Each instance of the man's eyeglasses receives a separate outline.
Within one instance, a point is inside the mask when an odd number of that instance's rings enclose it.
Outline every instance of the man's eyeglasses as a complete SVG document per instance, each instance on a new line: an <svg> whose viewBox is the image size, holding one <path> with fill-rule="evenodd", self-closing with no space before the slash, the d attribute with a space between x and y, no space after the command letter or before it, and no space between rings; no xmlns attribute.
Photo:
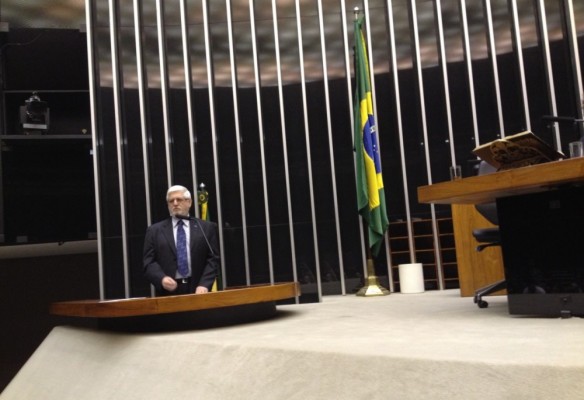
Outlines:
<svg viewBox="0 0 584 400"><path fill-rule="evenodd" d="M172 204L176 202L179 204L180 204L189 199L181 198L176 198L172 199L169 199L168 202L170 204Z"/></svg>

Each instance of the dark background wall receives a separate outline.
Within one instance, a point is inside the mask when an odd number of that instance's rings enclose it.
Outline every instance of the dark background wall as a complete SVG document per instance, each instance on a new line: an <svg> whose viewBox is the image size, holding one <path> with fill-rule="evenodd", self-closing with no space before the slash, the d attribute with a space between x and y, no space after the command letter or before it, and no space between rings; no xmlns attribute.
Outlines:
<svg viewBox="0 0 584 400"><path fill-rule="evenodd" d="M33 243L66 241L95 238L96 228L88 85L86 35L76 30L50 29L14 29L0 34L2 43L0 73L2 106L0 112L2 130L0 134L0 160L2 204L0 212L3 216L0 231L6 243L11 244L19 242ZM20 109L33 92L37 92L41 100L48 102L50 110L49 130L45 132L26 132L20 122Z"/></svg>
<svg viewBox="0 0 584 400"><path fill-rule="evenodd" d="M49 333L53 327L70 322L49 314L49 304L59 301L99 298L98 256L96 251L81 254L48 255L35 245L52 243L57 254L84 240L95 239L96 223L88 92L86 36L78 30L60 29L14 29L0 34L0 78L1 82L0 133L0 222L0 278L2 293L0 304L0 318L3 322L0 331L0 391L4 388ZM19 120L19 109L35 90L50 105L50 129L42 135L25 135ZM8 257L15 250L20 254L15 258Z"/></svg>

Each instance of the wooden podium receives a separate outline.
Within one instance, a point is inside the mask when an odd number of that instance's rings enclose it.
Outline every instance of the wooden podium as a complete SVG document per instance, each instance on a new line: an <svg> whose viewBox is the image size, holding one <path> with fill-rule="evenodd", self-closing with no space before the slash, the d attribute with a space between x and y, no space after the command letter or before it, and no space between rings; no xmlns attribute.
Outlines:
<svg viewBox="0 0 584 400"><path fill-rule="evenodd" d="M188 329L227 325L265 319L276 314L276 301L292 298L300 295L300 287L298 282L282 283L231 288L220 291L197 295L195 294L159 297L151 297L105 300L83 300L52 303L49 312L55 316L79 318L95 322L98 328L129 331L150 331Z"/></svg>

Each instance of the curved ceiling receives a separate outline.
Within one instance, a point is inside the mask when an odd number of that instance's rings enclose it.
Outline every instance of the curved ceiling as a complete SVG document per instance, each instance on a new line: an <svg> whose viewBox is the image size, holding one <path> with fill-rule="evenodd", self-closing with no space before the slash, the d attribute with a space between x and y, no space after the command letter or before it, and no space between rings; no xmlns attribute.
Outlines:
<svg viewBox="0 0 584 400"><path fill-rule="evenodd" d="M46 28L79 29L85 25L85 0L3 0L0 5L1 22L8 23L9 28ZM344 44L342 36L339 0L321 0L327 59L327 73L329 78L345 76ZM298 42L296 28L296 0L277 0L279 40L282 62L289 69L282 78L287 82L298 81ZM225 2L209 1L209 18L211 25L213 48L214 77L218 85L229 85L231 71ZM302 0L300 4L302 19L302 33L305 71L307 80L322 78L321 42L317 2ZM266 84L275 83L277 78L274 51L275 42L272 20L272 0L254 0L257 43L261 58L269 60L262 67L262 81ZM437 65L439 58L438 53L435 11L436 0L417 0L416 5L418 34L420 45L420 60L423 67ZM375 72L389 71L389 60L386 0L370 0L369 4L371 24L371 39ZM449 62L462 60L464 56L460 28L459 0L444 0L440 2L445 54ZM392 8L395 27L396 47L397 68L408 68L412 66L410 23L407 0L392 0ZM473 59L486 57L488 53L482 1L467 1L466 5L470 39ZM236 54L251 54L250 0L231 0L233 25L240 27L236 32ZM513 51L507 0L490 0L497 53L504 53ZM517 5L523 48L537 45L537 33L533 15L534 0L517 0ZM145 59L157 58L156 1L142 1L145 24L151 27L145 30L145 50L153 55ZM173 42L172 31L180 35L180 0L165 0L165 21L169 24L169 42ZM201 9L201 0L187 2L189 12L188 21L193 32L202 32L203 19ZM241 85L251 84L254 79L253 62L244 58L238 65L238 78ZM547 5L551 11L547 19L550 41L562 38L560 19L553 16L560 12ZM120 12L122 24L132 28L133 1L125 1ZM180 40L175 40L177 51L169 51L169 65L176 65L177 73L182 68ZM203 40L193 40L192 47L193 54L205 54ZM574 14L584 17L584 1L574 1ZM106 22L108 1L97 2L105 8L97 11ZM347 23L352 24L353 13L351 5L347 2ZM584 18L577 18L577 32L584 33ZM126 40L123 46L133 46L133 40ZM351 25L346 34L351 35L353 30Z"/></svg>

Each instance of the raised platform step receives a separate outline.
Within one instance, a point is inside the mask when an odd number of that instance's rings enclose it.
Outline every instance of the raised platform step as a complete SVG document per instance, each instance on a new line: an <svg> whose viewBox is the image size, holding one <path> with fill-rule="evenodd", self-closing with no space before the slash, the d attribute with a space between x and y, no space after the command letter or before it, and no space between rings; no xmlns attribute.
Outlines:
<svg viewBox="0 0 584 400"><path fill-rule="evenodd" d="M478 309L471 299L461 298L457 290L409 294L393 294L384 297L326 296L322 303L300 304L279 306L273 318L256 322L211 329L156 333L123 333L62 326L55 328L1 395L0 400L42 399L46 400L161 399L165 398L188 399L450 399L580 399L584 389L584 350L583 319L518 318L509 315L505 296L491 297L489 309Z"/></svg>

